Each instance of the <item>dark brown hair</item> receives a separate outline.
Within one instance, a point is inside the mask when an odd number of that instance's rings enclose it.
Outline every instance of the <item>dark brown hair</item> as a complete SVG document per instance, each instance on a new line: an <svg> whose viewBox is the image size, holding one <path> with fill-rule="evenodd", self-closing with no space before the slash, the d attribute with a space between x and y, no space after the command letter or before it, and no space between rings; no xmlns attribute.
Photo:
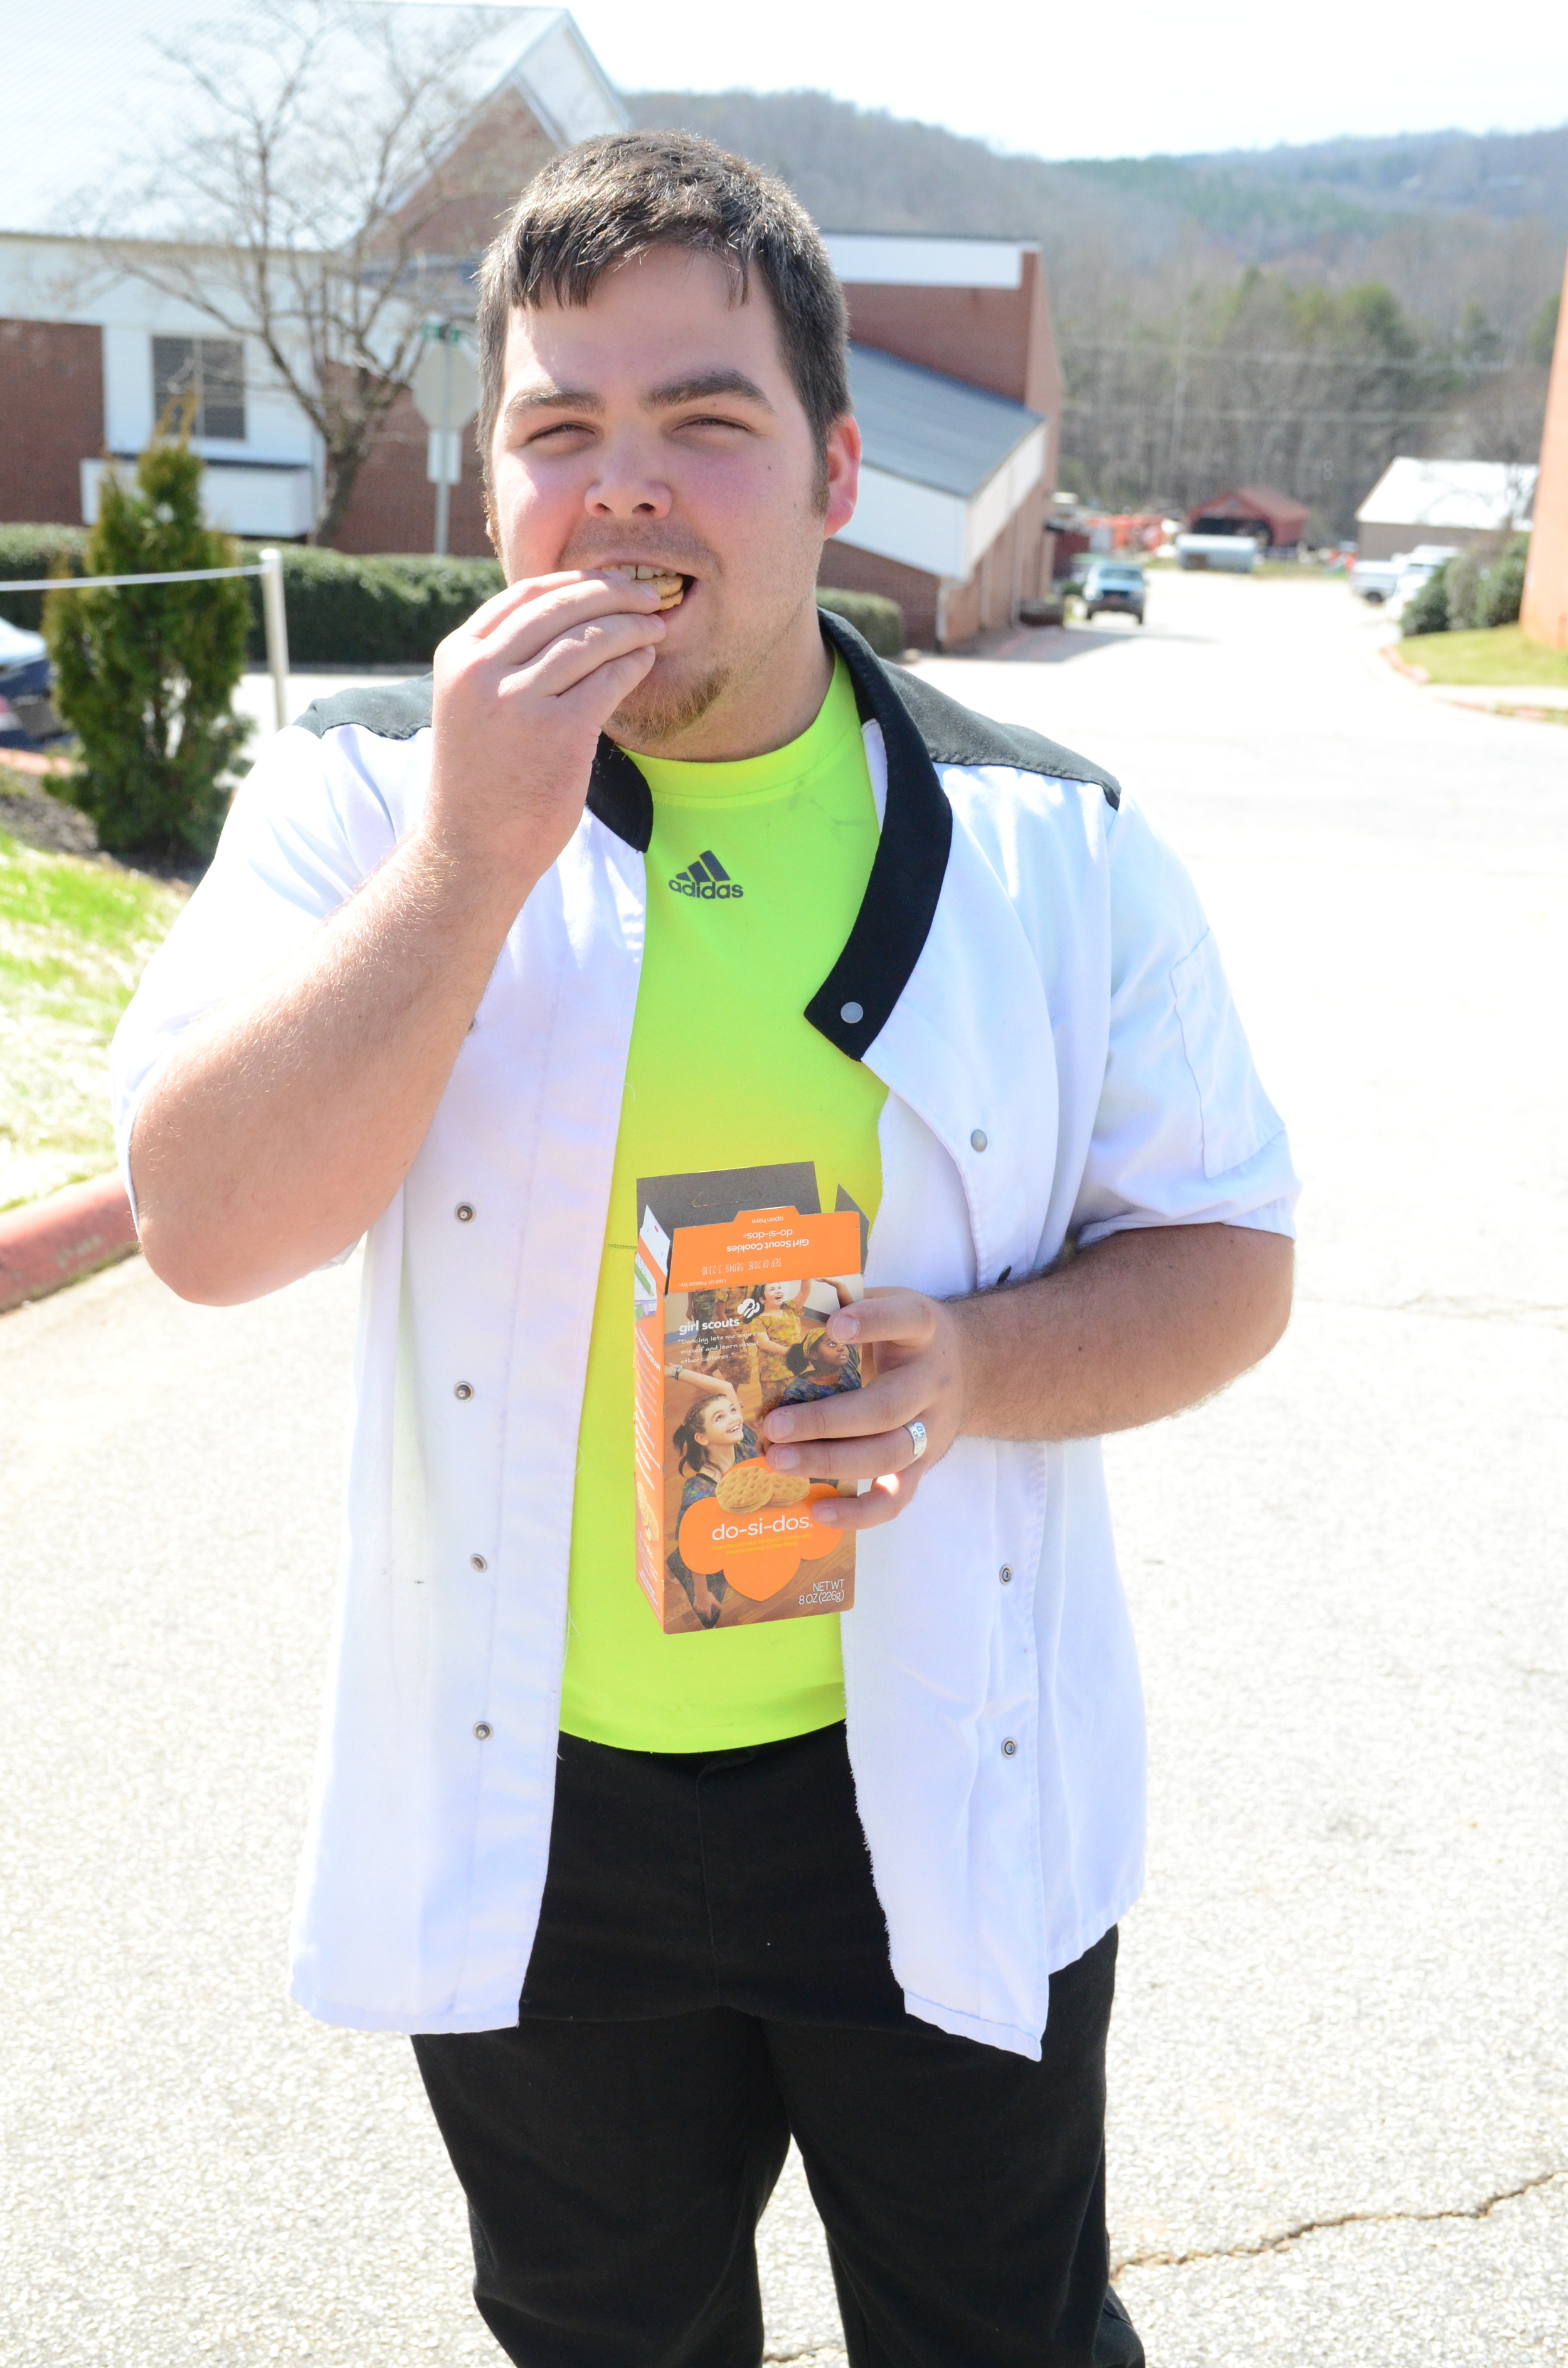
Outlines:
<svg viewBox="0 0 1568 2368"><path fill-rule="evenodd" d="M481 389L476 433L486 488L511 311L546 302L585 304L604 274L660 245L710 253L730 268L736 302L745 300L755 268L774 304L782 357L810 424L818 461L818 498L825 502L825 445L830 427L850 410L846 367L847 318L844 299L816 226L782 183L702 137L678 132L613 133L582 142L554 156L524 188L511 217L483 257L478 313Z"/></svg>

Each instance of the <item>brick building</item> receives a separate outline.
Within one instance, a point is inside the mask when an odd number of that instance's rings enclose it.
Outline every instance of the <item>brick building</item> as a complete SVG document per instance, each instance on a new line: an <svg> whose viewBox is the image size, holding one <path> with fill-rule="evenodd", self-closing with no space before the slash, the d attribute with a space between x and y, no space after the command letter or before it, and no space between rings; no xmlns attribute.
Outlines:
<svg viewBox="0 0 1568 2368"><path fill-rule="evenodd" d="M1560 311L1534 502L1534 520L1520 620L1525 634L1551 647L1568 651L1568 274L1565 270L1563 302Z"/></svg>
<svg viewBox="0 0 1568 2368"><path fill-rule="evenodd" d="M126 125L135 124L153 153L181 133L176 85L157 48L230 13L242 23L246 0L57 0L9 37L7 133L0 150L0 520L90 523L104 468L135 459L174 391L194 396L193 443L207 461L203 499L213 524L270 541L310 537L322 509L320 439L252 336L228 334L205 313L108 266L92 238L65 233L84 156L106 177L127 170ZM1060 381L1039 249L1019 241L834 233L827 243L850 305L852 393L867 454L858 515L824 556L824 584L887 591L901 601L913 640L948 645L1015 618L1018 602L1050 586L1048 518L1057 464ZM567 10L499 5L466 12L483 34L469 63L482 98L441 171L459 192L418 233L460 303L496 218L546 156L571 141L625 124L625 113ZM429 550L435 523L426 427L408 396L399 399L361 471L333 541L351 552ZM465 437L461 482L451 489L448 547L455 553L488 553L476 466ZM453 24L449 9L398 0L393 17ZM61 139L62 92L70 136Z"/></svg>
<svg viewBox="0 0 1568 2368"><path fill-rule="evenodd" d="M193 444L207 461L203 499L211 522L239 534L282 541L310 536L321 509L321 447L310 422L271 370L257 337L230 336L203 311L108 267L95 241L60 229L95 202L80 191L85 159L100 174L135 176L136 140L152 152L180 136L179 88L157 46L230 17L242 21L246 0L60 0L7 31L7 120L0 166L0 521L91 522L102 468L142 451L171 392L196 394ZM574 139L625 126L625 112L567 10L507 5L463 12L477 35L466 63L480 97L461 142L442 163L443 177L463 192L420 233L460 259L472 257L493 233L494 215L549 154ZM405 396L364 467L335 542L350 551L430 549L436 493L426 475L427 431ZM451 500L451 549L488 552L471 446ZM451 11L406 0L408 24L457 25Z"/></svg>
<svg viewBox="0 0 1568 2368"><path fill-rule="evenodd" d="M826 240L850 309L852 394L866 449L861 494L855 518L824 552L820 580L837 588L882 590L902 602L911 640L926 646L949 646L1015 619L1018 602L1049 590L1052 570L1048 522L1059 457L1061 381L1039 247L1017 241L837 233Z"/></svg>

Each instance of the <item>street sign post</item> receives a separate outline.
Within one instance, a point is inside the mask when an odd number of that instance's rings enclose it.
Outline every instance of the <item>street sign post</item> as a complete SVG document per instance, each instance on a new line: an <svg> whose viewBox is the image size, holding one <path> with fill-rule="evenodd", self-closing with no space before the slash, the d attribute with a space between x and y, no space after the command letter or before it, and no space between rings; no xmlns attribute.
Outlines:
<svg viewBox="0 0 1568 2368"><path fill-rule="evenodd" d="M449 487L461 481L461 432L475 413L478 397L478 371L460 324L432 321L424 324L425 346L409 382L415 403L428 429L427 476L437 488L434 552L444 556L448 550Z"/></svg>

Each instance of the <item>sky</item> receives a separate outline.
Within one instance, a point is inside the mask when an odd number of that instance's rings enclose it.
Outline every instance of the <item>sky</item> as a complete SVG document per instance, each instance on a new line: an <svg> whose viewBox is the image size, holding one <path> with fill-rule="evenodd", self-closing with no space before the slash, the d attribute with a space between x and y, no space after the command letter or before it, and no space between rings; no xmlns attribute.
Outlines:
<svg viewBox="0 0 1568 2368"><path fill-rule="evenodd" d="M1006 150L1058 157L1188 153L1442 128L1530 130L1568 121L1568 6L1563 0L1520 0L1490 8L1471 0L1313 0L1310 7L1267 0L973 0L966 8L923 0L683 0L660 8L644 0L569 0L578 22L610 78L623 88L810 87L984 139Z"/></svg>

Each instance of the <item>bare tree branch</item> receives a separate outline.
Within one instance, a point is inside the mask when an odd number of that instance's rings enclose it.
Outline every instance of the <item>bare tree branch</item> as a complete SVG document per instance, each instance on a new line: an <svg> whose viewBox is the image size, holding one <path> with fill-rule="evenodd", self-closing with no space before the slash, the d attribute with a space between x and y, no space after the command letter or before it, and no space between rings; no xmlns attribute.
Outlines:
<svg viewBox="0 0 1568 2368"><path fill-rule="evenodd" d="M275 384L293 397L321 438L326 473L318 540L330 541L345 515L358 472L418 361L424 320L468 311L467 256L430 252L432 234L457 200L486 196L497 171L493 144L473 137L499 66L494 19L483 9L402 12L344 0L254 0L242 25L215 25L185 49L163 51L182 95L180 140L143 154L131 199L89 230L102 265L194 310L226 333L260 346Z"/></svg>

